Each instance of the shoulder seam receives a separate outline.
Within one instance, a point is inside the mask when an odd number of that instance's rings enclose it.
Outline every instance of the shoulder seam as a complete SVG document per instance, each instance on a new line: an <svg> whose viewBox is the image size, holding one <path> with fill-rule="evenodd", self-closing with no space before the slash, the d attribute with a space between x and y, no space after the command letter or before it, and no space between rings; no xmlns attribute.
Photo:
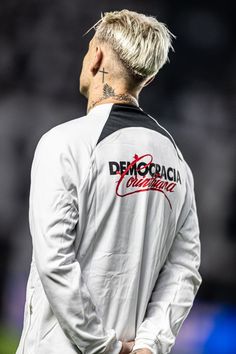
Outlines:
<svg viewBox="0 0 236 354"><path fill-rule="evenodd" d="M156 119L147 113L142 110L145 115L151 119L166 133L173 144L174 146L178 156L181 161L183 161L183 157L178 148L176 144L174 139L167 129L162 126ZM165 134L161 134L164 136L165 136Z"/></svg>

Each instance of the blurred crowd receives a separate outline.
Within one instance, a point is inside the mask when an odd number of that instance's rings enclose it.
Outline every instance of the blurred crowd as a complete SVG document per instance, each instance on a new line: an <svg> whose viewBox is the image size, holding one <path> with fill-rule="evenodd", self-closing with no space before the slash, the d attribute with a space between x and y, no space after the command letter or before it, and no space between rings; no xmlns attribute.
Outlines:
<svg viewBox="0 0 236 354"><path fill-rule="evenodd" d="M35 147L41 135L55 125L84 115L86 111L86 100L79 95L78 85L81 65L91 34L83 37L84 32L100 19L101 12L125 8L156 16L160 21L165 22L176 37L173 43L175 51L169 54L170 61L160 72L154 82L146 88L140 98L140 106L153 116L170 131L193 171L199 218L201 230L202 256L201 273L203 277L203 283L198 297L206 301L236 302L236 227L234 215L234 207L236 191L235 136L236 129L235 118L236 75L235 65L236 59L233 28L234 14L227 2L207 1L190 2L123 0L119 2L82 0L58 1L32 0L1 0L0 11L0 154L0 321L21 329L26 282L31 258L31 242L28 221L28 202L30 182L30 170Z"/></svg>

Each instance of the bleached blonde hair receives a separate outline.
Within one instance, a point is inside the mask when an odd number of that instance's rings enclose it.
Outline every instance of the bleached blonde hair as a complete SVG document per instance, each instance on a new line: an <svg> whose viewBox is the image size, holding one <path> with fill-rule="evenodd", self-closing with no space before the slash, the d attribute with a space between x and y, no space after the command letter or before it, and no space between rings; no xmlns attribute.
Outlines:
<svg viewBox="0 0 236 354"><path fill-rule="evenodd" d="M154 17L127 10L120 10L122 11L106 12L93 27L95 30L95 37L99 40L109 44L112 48L128 71L136 78L142 81L149 77L156 75L163 65L169 60L168 55L170 47L173 51L174 50L172 46L172 37L176 38L168 29L164 23L160 22Z"/></svg>

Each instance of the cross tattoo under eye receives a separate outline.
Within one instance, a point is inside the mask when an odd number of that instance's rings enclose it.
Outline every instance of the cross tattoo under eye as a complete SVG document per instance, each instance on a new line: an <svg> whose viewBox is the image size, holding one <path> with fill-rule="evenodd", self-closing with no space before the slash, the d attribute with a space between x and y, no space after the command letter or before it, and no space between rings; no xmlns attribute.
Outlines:
<svg viewBox="0 0 236 354"><path fill-rule="evenodd" d="M99 72L101 72L103 74L102 81L104 84L104 80L105 74L108 74L108 71L107 73L103 67L103 70L99 70Z"/></svg>

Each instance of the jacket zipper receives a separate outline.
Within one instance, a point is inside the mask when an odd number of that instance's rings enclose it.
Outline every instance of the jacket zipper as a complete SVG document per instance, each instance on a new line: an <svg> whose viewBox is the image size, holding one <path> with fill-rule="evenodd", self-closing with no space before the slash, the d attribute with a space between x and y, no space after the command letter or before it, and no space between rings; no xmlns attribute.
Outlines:
<svg viewBox="0 0 236 354"><path fill-rule="evenodd" d="M23 344L23 350L22 354L26 353L25 352L25 345L26 339L30 329L31 325L31 319L33 312L33 310L32 301L34 291L31 295L29 305L29 318L26 331L25 334Z"/></svg>

